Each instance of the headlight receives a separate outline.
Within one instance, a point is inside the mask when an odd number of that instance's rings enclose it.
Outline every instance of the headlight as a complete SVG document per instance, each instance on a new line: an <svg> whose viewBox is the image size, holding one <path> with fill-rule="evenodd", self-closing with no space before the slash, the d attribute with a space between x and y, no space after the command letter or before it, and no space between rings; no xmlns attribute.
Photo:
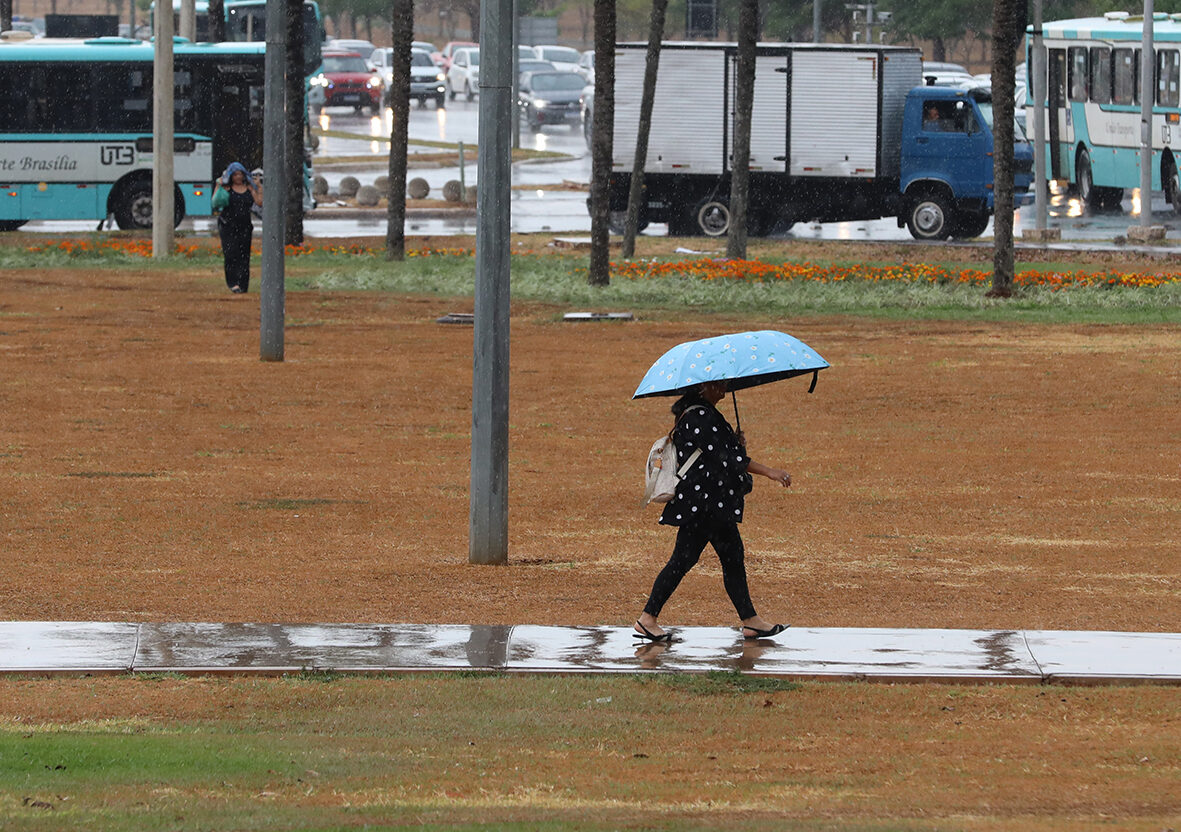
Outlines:
<svg viewBox="0 0 1181 832"><path fill-rule="evenodd" d="M533 102L535 109L543 109L547 107L548 104L549 103L543 100L537 99Z"/></svg>
<svg viewBox="0 0 1181 832"><path fill-rule="evenodd" d="M324 87L328 85L327 79L323 75L319 75L312 78L310 82L312 86L317 86Z"/></svg>
<svg viewBox="0 0 1181 832"><path fill-rule="evenodd" d="M438 73L435 77L435 80L441 82L445 81L446 76L442 73Z"/></svg>
<svg viewBox="0 0 1181 832"><path fill-rule="evenodd" d="M382 86L382 82L379 78L374 78L367 81L367 86L371 88L379 88Z"/></svg>

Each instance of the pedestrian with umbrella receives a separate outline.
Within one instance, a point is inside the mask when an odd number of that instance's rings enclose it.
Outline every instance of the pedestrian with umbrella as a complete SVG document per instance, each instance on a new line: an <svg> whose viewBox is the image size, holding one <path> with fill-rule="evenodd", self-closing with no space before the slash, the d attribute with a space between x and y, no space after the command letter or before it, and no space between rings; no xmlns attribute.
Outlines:
<svg viewBox="0 0 1181 832"><path fill-rule="evenodd" d="M697 453L658 521L678 529L672 556L656 578L647 602L633 629L635 637L652 642L670 642L673 636L657 623L662 609L689 570L697 563L706 545L712 545L721 562L724 587L739 616L745 639L770 638L786 630L786 624L771 624L758 615L750 597L744 562L744 546L738 526L743 517L745 495L752 490L752 475L762 475L786 488L792 484L789 472L754 461L749 457L734 398L736 425L733 429L716 406L728 392L811 372L813 390L819 370L830 365L801 341L781 332L761 331L719 336L681 344L668 351L648 371L632 398L678 395L671 409L676 420L672 433L679 471Z"/></svg>

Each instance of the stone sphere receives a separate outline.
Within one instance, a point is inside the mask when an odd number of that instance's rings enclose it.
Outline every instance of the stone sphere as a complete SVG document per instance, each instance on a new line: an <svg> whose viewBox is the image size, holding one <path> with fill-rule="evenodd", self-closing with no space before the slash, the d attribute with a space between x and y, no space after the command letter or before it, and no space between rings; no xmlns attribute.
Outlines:
<svg viewBox="0 0 1181 832"><path fill-rule="evenodd" d="M328 192L328 184L326 179L322 176L317 175L313 177L312 186L312 194L316 196L323 195Z"/></svg>
<svg viewBox="0 0 1181 832"><path fill-rule="evenodd" d="M355 177L351 176L345 176L341 181L339 187L339 191L342 196L347 197L355 196L360 186L359 180Z"/></svg>
<svg viewBox="0 0 1181 832"><path fill-rule="evenodd" d="M442 192L443 198L449 202L457 202L461 201L463 188L458 180L450 180L443 185Z"/></svg>
<svg viewBox="0 0 1181 832"><path fill-rule="evenodd" d="M381 175L376 178L373 185L382 196L388 196L389 192L389 177L386 175Z"/></svg>
<svg viewBox="0 0 1181 832"><path fill-rule="evenodd" d="M378 205L381 199L381 194L377 187L370 185L360 186L356 194L356 201L358 205L369 207Z"/></svg>
<svg viewBox="0 0 1181 832"><path fill-rule="evenodd" d="M414 199L424 199L430 194L430 186L424 178L418 177L410 180L407 187L407 191L409 196Z"/></svg>

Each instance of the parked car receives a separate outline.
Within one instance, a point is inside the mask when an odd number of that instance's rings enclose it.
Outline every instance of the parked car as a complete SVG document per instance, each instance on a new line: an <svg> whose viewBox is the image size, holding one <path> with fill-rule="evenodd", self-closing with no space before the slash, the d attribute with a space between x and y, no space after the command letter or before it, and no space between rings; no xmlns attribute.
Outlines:
<svg viewBox="0 0 1181 832"><path fill-rule="evenodd" d="M578 73L559 71L526 73L521 76L518 102L521 116L529 128L535 132L548 124L559 124L577 127L581 119L582 94L586 84Z"/></svg>
<svg viewBox="0 0 1181 832"><path fill-rule="evenodd" d="M376 48L374 44L368 40L354 39L331 39L324 45L324 49L332 51L351 52L357 52L367 63L370 59L370 56Z"/></svg>
<svg viewBox="0 0 1181 832"><path fill-rule="evenodd" d="M430 52L424 49L411 48L410 71L411 81L410 100L418 100L423 107L428 100L434 100L439 108L445 107L445 98L444 75L431 57ZM371 56L371 63L382 78L384 89L383 106L393 106L390 92L392 84L392 63L393 49L388 48L377 48Z"/></svg>
<svg viewBox="0 0 1181 832"><path fill-rule="evenodd" d="M539 57L554 64L559 71L577 72L579 67L580 53L573 48L556 45L538 45L533 48L539 53Z"/></svg>
<svg viewBox="0 0 1181 832"><path fill-rule="evenodd" d="M536 60L540 59L540 55L534 47L526 45L518 45L518 61L532 60Z"/></svg>
<svg viewBox="0 0 1181 832"><path fill-rule="evenodd" d="M521 59L518 63L518 77L530 72L553 71L557 71L553 64L547 61L537 59L529 60Z"/></svg>
<svg viewBox="0 0 1181 832"><path fill-rule="evenodd" d="M421 41L413 41L411 45L412 49L417 49L426 51L430 57L439 50L437 48L433 43Z"/></svg>
<svg viewBox="0 0 1181 832"><path fill-rule="evenodd" d="M478 92L479 84L479 72L480 50L476 48L463 48L455 51L450 67L446 74L446 91L450 98L454 99L458 92L462 92L468 101L472 101Z"/></svg>
<svg viewBox="0 0 1181 832"><path fill-rule="evenodd" d="M328 106L352 106L359 113L367 106L375 114L381 109L384 85L380 76L369 68L362 56L358 52L326 51L322 53L322 71L310 80L312 91L309 95L309 101L317 112Z"/></svg>
<svg viewBox="0 0 1181 832"><path fill-rule="evenodd" d="M593 75L590 82L583 90L581 110L584 139L588 148L591 148L592 143L595 85Z"/></svg>
<svg viewBox="0 0 1181 832"><path fill-rule="evenodd" d="M473 42L465 41L454 41L446 43L436 57L436 61L445 73L449 70L455 53L458 49L467 48L478 48L478 44Z"/></svg>
<svg viewBox="0 0 1181 832"><path fill-rule="evenodd" d="M578 71L583 76L586 81L591 82L593 81L595 62L594 63L595 53L594 49L582 52L579 60Z"/></svg>

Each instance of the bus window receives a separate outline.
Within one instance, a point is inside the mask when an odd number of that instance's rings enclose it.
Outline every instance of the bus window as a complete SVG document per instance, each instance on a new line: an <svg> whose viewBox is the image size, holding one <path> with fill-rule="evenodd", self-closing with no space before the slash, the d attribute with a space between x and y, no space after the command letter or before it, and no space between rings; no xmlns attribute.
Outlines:
<svg viewBox="0 0 1181 832"><path fill-rule="evenodd" d="M1118 105L1131 105L1137 103L1138 50L1121 48L1113 50L1113 84L1112 103Z"/></svg>
<svg viewBox="0 0 1181 832"><path fill-rule="evenodd" d="M1111 49L1104 47L1091 47L1090 52L1090 101L1101 104L1111 104Z"/></svg>
<svg viewBox="0 0 1181 832"><path fill-rule="evenodd" d="M1068 69L1069 77L1068 82L1069 100L1083 102L1087 100L1088 63L1087 49L1083 47L1071 47L1068 51Z"/></svg>
<svg viewBox="0 0 1181 832"><path fill-rule="evenodd" d="M1179 86L1181 86L1181 53L1174 49L1158 50L1157 57L1157 84L1156 105L1177 108L1181 102L1179 95Z"/></svg>
<svg viewBox="0 0 1181 832"><path fill-rule="evenodd" d="M151 130L152 75L148 68L113 62L96 62L91 72L92 93L95 103L95 123L92 127L100 132L142 132ZM88 126L79 125L79 132L89 132Z"/></svg>

